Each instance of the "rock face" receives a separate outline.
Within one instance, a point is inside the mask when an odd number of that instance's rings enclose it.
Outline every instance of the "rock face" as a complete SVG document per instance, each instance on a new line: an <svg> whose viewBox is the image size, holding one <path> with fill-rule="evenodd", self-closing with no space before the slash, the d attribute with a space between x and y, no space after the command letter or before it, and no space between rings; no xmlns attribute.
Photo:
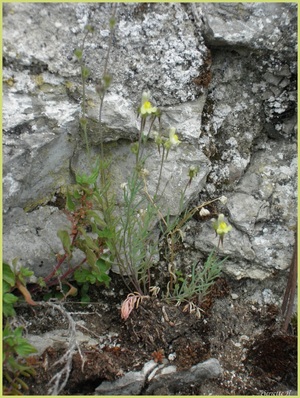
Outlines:
<svg viewBox="0 0 300 398"><path fill-rule="evenodd" d="M97 388L95 395L170 395L181 392L179 391L187 385L199 385L207 379L219 377L222 373L222 369L217 359L211 359L193 366L189 369L185 371L177 371L176 366L168 364L163 364L159 365L152 360L146 363L141 371L127 373L124 377L112 382L105 381Z"/></svg>
<svg viewBox="0 0 300 398"><path fill-rule="evenodd" d="M116 28L108 67L113 79L104 103L102 123L105 148L113 154L114 182L117 191L132 166L129 144L136 139L139 128L136 112L143 90L150 90L153 102L163 110L162 128L176 127L182 144L170 154L162 180L168 182L164 194L164 206L170 205L172 214L178 212L177 199L188 180L187 172L190 165L197 165L201 169L186 193L186 203L194 199L199 203L225 194L228 198L227 207L221 208L234 228L226 239L222 254L230 256L223 270L238 279L247 277L261 280L279 270L288 268L291 260L296 220L296 183L297 161L296 134L296 70L297 5L292 3L237 3L151 4L118 4ZM100 137L94 120L99 116L99 98L95 91L96 82L102 75L109 42L109 21L112 11L112 3L65 3L45 4L6 3L3 9L3 52L4 59L3 80L3 115L4 259L8 262L19 256L23 264L34 269L38 275L45 275L54 264L54 253L61 249L55 233L66 220L59 210L46 206L64 186L73 182L70 166L83 164L83 148L79 130L81 88L80 67L72 52L82 44L85 24L95 26L95 33L87 37L85 48L85 61L91 72L86 89L90 127L88 132L94 157L99 153ZM207 254L216 244L210 221L199 223L191 220L185 238L193 253ZM156 152L150 143L150 157L148 163L151 173L157 173Z"/></svg>

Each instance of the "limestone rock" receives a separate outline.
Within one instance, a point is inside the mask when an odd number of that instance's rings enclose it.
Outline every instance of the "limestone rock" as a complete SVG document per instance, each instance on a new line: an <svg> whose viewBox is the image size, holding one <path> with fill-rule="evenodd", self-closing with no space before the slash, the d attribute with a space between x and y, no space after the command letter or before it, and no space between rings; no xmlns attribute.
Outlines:
<svg viewBox="0 0 300 398"><path fill-rule="evenodd" d="M112 382L104 381L100 386L95 389L95 395L139 395L142 390L146 381L147 376L153 369L157 367L157 362L156 364L153 360L146 363L141 371L136 372L132 371L127 373L121 378L117 380Z"/></svg>
<svg viewBox="0 0 300 398"><path fill-rule="evenodd" d="M80 68L72 52L82 44L85 23L96 27L94 35L88 37L86 48L87 65L92 74L86 89L89 124L89 140L96 145L100 143L99 128L96 123L99 111L99 98L95 91L95 82L103 72L104 58L107 49L108 23L112 10L109 4L90 5L86 4L48 4L46 8L38 4L5 6L4 52L6 61L4 90L5 94L3 118L4 136L4 207L6 211L12 206L29 207L32 200L32 193L43 202L62 185L68 184L70 180L68 165L75 143L71 137L78 137L81 91ZM113 77L112 85L104 103L102 125L102 134L104 142L117 140L123 138L132 140L138 134L139 124L136 115L142 92L150 86L154 102L166 111L165 128L175 124L186 141L196 142L201 130L201 114L205 97L195 100L200 90L191 80L198 75L198 69L203 63L207 50L201 37L195 35L192 24L183 8L175 4L157 5L153 4L145 5L147 14L135 4L120 4L118 8L117 25L110 66ZM173 25L174 15L180 23ZM163 34L167 25L168 35ZM178 102L185 102L181 108Z"/></svg>
<svg viewBox="0 0 300 398"><path fill-rule="evenodd" d="M204 187L207 175L210 169L210 163L206 156L196 146L182 142L179 147L170 150L167 158L163 163L163 171L159 187L158 194L160 197L158 204L162 214L166 215L169 209L171 215L178 215L179 206L182 193L185 191L184 200L184 206L196 197L198 190ZM130 143L126 141L118 144L106 145L106 155L111 164L109 172L113 177L111 184L111 191L117 195L117 201L122 204L123 200L123 189L120 184L127 182L133 170L135 163L135 156L130 149ZM153 142L149 142L144 153L146 159L145 164L147 187L151 196L155 194L159 178L161 164L162 154L158 152L157 146ZM86 156L82 151L78 151L74 159L73 165L75 170L85 170L86 166ZM188 173L191 166L198 168L198 172L189 185L189 180ZM93 151L92 158L96 158L98 151Z"/></svg>
<svg viewBox="0 0 300 398"><path fill-rule="evenodd" d="M14 258L18 258L18 264L29 268L33 270L36 277L45 276L52 271L57 261L56 254L60 253L63 254L61 241L57 236L58 229L70 229L70 223L65 214L56 208L49 206L45 206L26 214L22 208L15 208L4 217L4 223L3 227L5 231L3 238L3 260L9 264ZM77 250L75 256L71 263L73 264L83 258Z"/></svg>
<svg viewBox="0 0 300 398"><path fill-rule="evenodd" d="M200 13L203 18L205 27L205 37L210 45L245 47L253 49L261 49L274 51L275 47L277 52L286 51L287 47L293 48L295 41L295 32L292 27L297 16L297 6L291 3L287 8L285 4L247 3L239 4L222 4L207 3L195 5L196 12Z"/></svg>
<svg viewBox="0 0 300 398"><path fill-rule="evenodd" d="M64 349L68 348L70 337L70 332L67 330L61 329L57 329L50 332L47 332L41 335L28 334L26 337L27 341L34 346L37 350L37 355L42 355L45 350L49 347L51 347L58 351ZM84 344L92 346L97 344L97 340L94 339L78 330L77 329L74 338L78 344Z"/></svg>
<svg viewBox="0 0 300 398"><path fill-rule="evenodd" d="M225 209L234 228L225 241L223 254L230 256L224 270L236 278L246 277L264 279L275 269L283 270L289 266L293 242L293 231L296 221L296 181L297 159L296 139L297 65L296 49L297 37L297 5L292 3L260 3L130 4L118 4L115 30L109 63L112 82L104 102L101 128L106 152L113 160L114 187L120 200L119 185L128 174L134 160L128 152L128 143L136 140L140 128L136 113L143 90L151 90L153 103L163 109L162 128L175 127L182 142L176 152L170 152L161 186L169 182L161 200L164 208L170 205L173 215L178 211L177 200L187 181L187 170L190 165L200 165L199 173L187 190L185 205L191 200L226 195L229 201ZM113 5L106 3L56 3L50 4L28 3L6 3L3 10L3 149L4 225L4 256L7 261L24 253L24 245L29 248L33 241L35 249L26 251L26 264L38 264L50 255L42 238L35 235L34 228L39 226L35 211L27 216L33 220L30 227L17 222L19 209L33 210L46 204L57 191L72 182L72 167L84 168L84 157L79 130L82 91L79 65L73 51L81 45L87 23L95 27L95 33L87 36L84 60L91 73L86 86L88 110L88 134L92 144L93 156L99 154L100 133L97 123L100 102L94 87L102 74L109 41L109 23ZM209 224L190 222L196 233L186 238L188 244L202 254L207 254L217 243ZM152 175L157 175L158 159L152 142L147 167ZM47 216L54 221L49 229L52 242L61 223L54 213ZM55 243L51 250L60 249Z"/></svg>
<svg viewBox="0 0 300 398"><path fill-rule="evenodd" d="M193 366L189 369L185 371L174 371L162 373L154 378L149 385L146 391L146 394L157 395L169 395L178 394L185 386L192 385L198 385L203 383L206 379L210 379L219 377L222 373L222 369L217 359L211 358L206 361Z"/></svg>
<svg viewBox="0 0 300 398"><path fill-rule="evenodd" d="M175 366L166 364L159 365L152 360L152 361L146 363L141 371L137 372L130 372L118 380L111 382L104 381L97 389L95 395L140 395L147 384L147 387L143 393L151 395L171 395L180 393L181 389L188 385L198 385L202 383L207 379L216 378L220 376L222 372L222 369L217 359L211 359L193 366L189 370L183 371L177 371Z"/></svg>

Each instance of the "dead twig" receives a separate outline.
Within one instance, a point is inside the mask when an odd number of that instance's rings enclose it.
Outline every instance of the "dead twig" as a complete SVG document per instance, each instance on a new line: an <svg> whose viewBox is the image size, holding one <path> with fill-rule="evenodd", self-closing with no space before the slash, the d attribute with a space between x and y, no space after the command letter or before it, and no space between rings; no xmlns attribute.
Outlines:
<svg viewBox="0 0 300 398"><path fill-rule="evenodd" d="M78 342L76 338L76 323L71 316L69 312L68 313L61 303L43 302L39 302L38 304L45 307L50 307L62 313L63 316L68 320L69 326L69 345L67 350L63 356L57 361L52 365L53 367L58 365L63 364L62 369L54 375L48 383L49 387L48 394L56 396L61 392L66 385L69 378L70 373L72 369L72 359L75 352L79 352L82 362L82 370L83 372L84 362L85 362Z"/></svg>

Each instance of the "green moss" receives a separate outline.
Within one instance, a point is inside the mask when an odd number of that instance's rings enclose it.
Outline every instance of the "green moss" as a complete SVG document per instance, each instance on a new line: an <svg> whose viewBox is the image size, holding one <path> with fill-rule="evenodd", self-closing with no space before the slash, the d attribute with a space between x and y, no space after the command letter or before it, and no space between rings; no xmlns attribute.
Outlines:
<svg viewBox="0 0 300 398"><path fill-rule="evenodd" d="M9 87L13 87L15 83L15 81L14 77L9 77L8 79L4 79L3 82L4 83L8 85Z"/></svg>
<svg viewBox="0 0 300 398"><path fill-rule="evenodd" d="M61 194L63 197L66 193L68 188L68 185L64 177L61 177L59 182L59 179L56 179L52 186L46 194L38 197L33 200L28 201L24 207L23 206L23 210L26 212L31 212L41 206L45 206L48 202L50 202L54 195L57 195L57 193Z"/></svg>
<svg viewBox="0 0 300 398"><path fill-rule="evenodd" d="M42 74L34 76L34 81L36 85L40 88L44 83L44 80Z"/></svg>
<svg viewBox="0 0 300 398"><path fill-rule="evenodd" d="M26 213L32 212L33 211L39 207L44 205L51 199L51 195L47 196L44 197L40 198L39 198L34 201L29 202L23 209Z"/></svg>
<svg viewBox="0 0 300 398"><path fill-rule="evenodd" d="M71 91L73 91L74 87L74 83L70 82L71 81L66 81L64 84L66 88L67 89Z"/></svg>

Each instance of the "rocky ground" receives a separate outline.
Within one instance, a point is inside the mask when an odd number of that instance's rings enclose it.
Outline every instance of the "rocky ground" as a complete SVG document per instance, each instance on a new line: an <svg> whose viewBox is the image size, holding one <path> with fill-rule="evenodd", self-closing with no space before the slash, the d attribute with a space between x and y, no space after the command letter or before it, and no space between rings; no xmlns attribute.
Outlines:
<svg viewBox="0 0 300 398"><path fill-rule="evenodd" d="M36 376L27 381L29 388L28 395L46 395L57 392L57 386L61 386L66 379L66 385L59 391L59 395L104 395L94 390L105 381L110 382L120 379L128 372L141 370L146 362L155 361L158 365L171 363L177 367L178 382L172 390L166 385L147 394L148 380L141 388L139 395L262 395L266 394L295 395L297 387L297 339L295 330L290 329L288 334L280 333L280 310L276 304L250 303L251 289L251 281L235 282L221 277L214 286L202 306L203 311L200 319L180 308L154 297L144 299L125 322L120 316L120 304L127 294L120 280L114 278L110 289L92 286L90 293L91 303L83 305L74 298L68 298L64 301L41 302L41 306L31 307L22 304L18 309L17 322L24 325L29 339L39 350L39 354L29 361L36 370ZM223 371L218 377L205 379L201 382L185 383L179 379L193 366L208 360L210 358L218 359Z"/></svg>

